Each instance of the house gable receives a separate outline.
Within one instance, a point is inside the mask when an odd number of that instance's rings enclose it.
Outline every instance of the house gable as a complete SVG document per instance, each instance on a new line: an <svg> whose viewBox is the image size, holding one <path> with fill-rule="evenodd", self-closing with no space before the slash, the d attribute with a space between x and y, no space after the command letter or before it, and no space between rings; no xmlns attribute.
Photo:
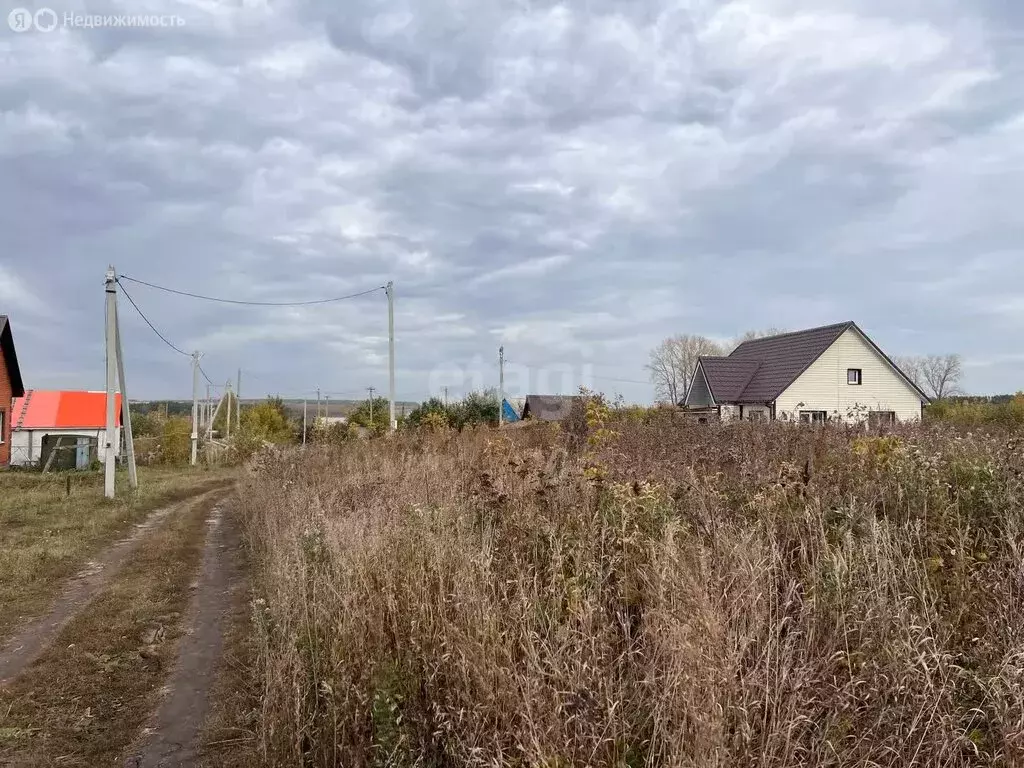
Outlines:
<svg viewBox="0 0 1024 768"><path fill-rule="evenodd" d="M851 324L825 351L778 396L775 403L777 417L787 413L792 419L800 410L815 410L838 414L845 419L861 411L878 411L893 412L900 421L920 421L922 405L928 399L856 325ZM861 384L849 384L848 373L851 369L860 371Z"/></svg>
<svg viewBox="0 0 1024 768"><path fill-rule="evenodd" d="M706 376L704 372L702 363L699 362L683 402L683 406L697 408L712 407L716 404Z"/></svg>

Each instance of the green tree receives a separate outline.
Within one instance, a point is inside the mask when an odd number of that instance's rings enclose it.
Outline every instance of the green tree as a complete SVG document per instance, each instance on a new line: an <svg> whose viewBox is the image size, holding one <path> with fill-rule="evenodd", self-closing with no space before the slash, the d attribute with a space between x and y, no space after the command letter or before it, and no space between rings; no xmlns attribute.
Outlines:
<svg viewBox="0 0 1024 768"><path fill-rule="evenodd" d="M349 415L349 423L364 427L377 434L383 434L388 430L389 412L389 403L384 397L374 397L372 402L368 399L361 402Z"/></svg>
<svg viewBox="0 0 1024 768"><path fill-rule="evenodd" d="M440 425L450 425L453 421L449 408L440 399L435 397L423 402L409 413L406 418L407 425L414 427L419 427L429 422L430 427L436 427Z"/></svg>
<svg viewBox="0 0 1024 768"><path fill-rule="evenodd" d="M492 389L481 392L471 392L461 401L450 406L450 423L461 430L467 426L484 424L497 425L499 416L499 406L496 392Z"/></svg>
<svg viewBox="0 0 1024 768"><path fill-rule="evenodd" d="M242 432L247 439L281 444L292 442L295 437L294 430L283 402L280 398L270 397L263 402L243 410L242 415Z"/></svg>
<svg viewBox="0 0 1024 768"><path fill-rule="evenodd" d="M183 464L189 461L191 454L191 420L184 417L171 417L163 421L159 457L163 463L172 464Z"/></svg>

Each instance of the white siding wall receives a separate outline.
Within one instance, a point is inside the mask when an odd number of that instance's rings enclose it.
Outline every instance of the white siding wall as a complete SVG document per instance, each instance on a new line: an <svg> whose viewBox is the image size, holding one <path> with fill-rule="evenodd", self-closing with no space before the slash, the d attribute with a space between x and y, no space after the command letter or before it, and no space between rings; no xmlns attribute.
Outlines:
<svg viewBox="0 0 1024 768"><path fill-rule="evenodd" d="M103 449L105 442L105 429L84 429L52 429L48 430L17 430L12 433L11 444L11 464L17 466L27 466L38 462L41 455L43 439L48 435L64 435L70 437L63 442L70 447L74 442L74 437L80 436L97 439L99 446L98 457L101 463L105 461L105 453ZM116 438L118 449L115 455L120 456L119 450L121 434L121 427L116 427Z"/></svg>
<svg viewBox="0 0 1024 768"><path fill-rule="evenodd" d="M792 419L799 410L826 410L832 418L836 412L845 420L849 411L859 406L875 411L893 411L899 421L920 421L922 405L919 395L855 330L849 329L776 400L777 419L787 412ZM847 371L851 368L862 369L862 385L847 384Z"/></svg>
<svg viewBox="0 0 1024 768"><path fill-rule="evenodd" d="M714 405L713 399L707 385L706 380L700 369L698 369L686 402L687 406L696 408L709 407Z"/></svg>

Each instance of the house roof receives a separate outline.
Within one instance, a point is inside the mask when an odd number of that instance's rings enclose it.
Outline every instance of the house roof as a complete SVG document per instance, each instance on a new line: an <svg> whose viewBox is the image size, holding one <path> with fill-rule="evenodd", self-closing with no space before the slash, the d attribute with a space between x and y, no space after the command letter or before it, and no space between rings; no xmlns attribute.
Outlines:
<svg viewBox="0 0 1024 768"><path fill-rule="evenodd" d="M3 357L11 386L13 397L21 397L24 393L24 387L8 317L0 314L0 353Z"/></svg>
<svg viewBox="0 0 1024 768"><path fill-rule="evenodd" d="M701 357L700 363L715 401L719 403L768 403L775 400L827 350L847 330L853 329L884 358L926 403L929 399L853 321L755 339L742 343L727 357Z"/></svg>
<svg viewBox="0 0 1024 768"><path fill-rule="evenodd" d="M532 418L544 421L560 421L570 415L573 405L581 400L580 396L542 395L528 395L522 412L522 419Z"/></svg>
<svg viewBox="0 0 1024 768"><path fill-rule="evenodd" d="M12 419L15 430L68 429L103 429L106 425L106 392L28 390L23 397L15 398L12 414ZM121 394L115 394L115 417L117 426L121 426Z"/></svg>

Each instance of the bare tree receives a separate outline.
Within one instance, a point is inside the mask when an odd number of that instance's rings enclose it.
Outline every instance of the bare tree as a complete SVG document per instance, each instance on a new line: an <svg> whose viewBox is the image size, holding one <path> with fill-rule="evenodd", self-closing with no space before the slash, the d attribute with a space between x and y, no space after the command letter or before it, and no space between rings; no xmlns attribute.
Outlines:
<svg viewBox="0 0 1024 768"><path fill-rule="evenodd" d="M907 377L933 399L940 399L959 393L963 372L962 357L957 354L947 354L945 355L911 356L897 358L895 362Z"/></svg>
<svg viewBox="0 0 1024 768"><path fill-rule="evenodd" d="M684 334L664 339L650 354L650 361L647 367L654 384L657 398L675 404L682 400L691 383L700 356L722 355L722 350L720 346L704 336Z"/></svg>

